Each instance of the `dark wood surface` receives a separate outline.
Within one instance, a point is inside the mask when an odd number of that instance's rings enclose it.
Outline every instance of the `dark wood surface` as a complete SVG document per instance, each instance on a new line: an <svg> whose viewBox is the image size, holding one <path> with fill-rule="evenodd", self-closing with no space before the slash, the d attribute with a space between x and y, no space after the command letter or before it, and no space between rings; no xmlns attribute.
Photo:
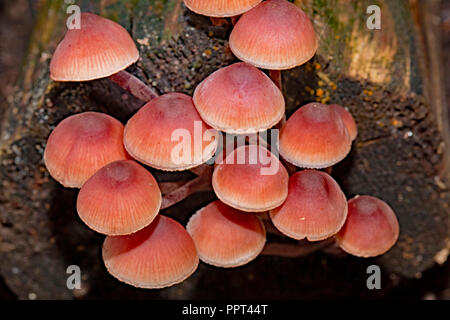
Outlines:
<svg viewBox="0 0 450 320"><path fill-rule="evenodd" d="M448 253L449 208L448 175L448 116L442 96L442 77L432 15L439 1L378 1L382 9L382 30L367 30L365 8L373 1L303 1L302 5L312 17L321 39L318 55L306 65L283 73L283 85L289 114L305 103L313 101L339 103L348 107L358 122L359 135L348 158L334 167L333 174L349 198L357 194L371 194L386 200L398 214L401 231L397 245L386 254L376 259L364 259L320 253L297 259L262 257L242 268L227 270L201 265L195 275L180 285L164 290L140 290L121 284L107 274L99 257L103 237L87 229L77 216L74 206L77 192L63 188L50 178L43 164L42 157L48 135L59 121L71 114L87 110L105 111L124 121L130 116L122 110L140 103L106 80L83 83L56 83L49 81L48 65L54 48L63 35L66 17L63 1L41 1L36 8L36 22L18 82L1 122L0 159L0 273L8 287L20 298L60 298L293 298L350 297L379 298L387 295L405 278L417 278ZM214 27L207 18L187 12L180 0L102 1L83 1L83 11L92 11L118 21L131 32L141 53L141 60L128 71L155 86L160 93L179 91L191 94L197 84L211 72L236 60L226 46L231 26ZM184 223L193 212L214 199L213 193L198 194L163 212ZM366 267L375 262L383 269L383 292L370 292L365 288ZM80 265L83 276L83 290L69 291L66 286L66 267L73 264ZM159 179L171 180L176 177L153 171Z"/></svg>

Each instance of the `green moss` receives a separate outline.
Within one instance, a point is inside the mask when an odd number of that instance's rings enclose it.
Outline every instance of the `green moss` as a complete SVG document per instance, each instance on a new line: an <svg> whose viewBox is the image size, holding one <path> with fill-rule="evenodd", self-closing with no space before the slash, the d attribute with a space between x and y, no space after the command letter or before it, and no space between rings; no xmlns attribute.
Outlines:
<svg viewBox="0 0 450 320"><path fill-rule="evenodd" d="M340 24L336 14L337 2L336 0L313 0L313 14L320 16L322 21L326 22L334 31L338 31L340 28Z"/></svg>

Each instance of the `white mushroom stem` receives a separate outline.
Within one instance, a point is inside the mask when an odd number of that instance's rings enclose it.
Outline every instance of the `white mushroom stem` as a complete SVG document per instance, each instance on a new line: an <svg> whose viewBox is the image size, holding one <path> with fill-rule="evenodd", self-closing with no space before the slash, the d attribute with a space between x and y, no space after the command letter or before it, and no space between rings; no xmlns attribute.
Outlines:
<svg viewBox="0 0 450 320"><path fill-rule="evenodd" d="M121 71L113 75L109 76L110 81L111 80L121 87L129 92L134 96L139 99L146 102L151 100L159 96L157 92L154 89L147 85L139 79L126 71Z"/></svg>

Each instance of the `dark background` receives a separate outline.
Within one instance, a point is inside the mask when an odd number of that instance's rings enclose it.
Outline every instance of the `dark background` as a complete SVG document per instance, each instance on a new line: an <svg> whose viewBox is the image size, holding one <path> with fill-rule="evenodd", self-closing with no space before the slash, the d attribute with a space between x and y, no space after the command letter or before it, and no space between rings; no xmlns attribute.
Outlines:
<svg viewBox="0 0 450 320"><path fill-rule="evenodd" d="M341 263L334 263L332 259L339 259L338 257L328 259L332 267L338 268L329 271L333 274L342 273L343 277L349 281L348 286L340 290L336 286L342 285L330 283L330 293L317 292L306 296L316 298L326 297L361 298L365 299L380 298L407 299L450 299L450 266L448 261L442 266L436 266L423 273L420 278L410 280L397 278L383 279L383 288L389 289L381 295L366 290L367 293L362 295L359 286L365 285L366 275L362 270L361 274L350 274ZM0 118L5 107L5 103L12 93L13 87L18 75L33 23L33 19L31 7L36 4L34 0L16 0L12 1L0 0ZM443 0L441 6L441 25L445 70L450 71L450 0ZM282 258L272 258L277 261L273 265L282 268L286 268L285 273L293 272L293 277L297 271L295 264ZM15 299L15 296L6 286L0 277L0 299ZM216 295L226 297L226 292L220 292L220 283L211 282L207 284L212 288L216 288ZM305 263L320 263L322 258L318 253L309 257ZM304 284L308 289L312 287L308 279L290 284L287 277L286 287L292 286L296 283ZM450 80L446 82L447 93L447 105L450 106ZM320 278L322 275L303 275L311 281L315 278ZM101 298L101 294L91 293L90 298ZM258 290L264 286L260 284L254 286L252 290ZM248 267L250 278L254 264ZM284 299L283 291L276 295ZM230 278L230 281L237 281L236 286L240 285L238 280ZM248 292L247 296L251 296L251 289L247 288ZM199 290L205 290L204 283ZM257 262L260 268L262 262ZM209 266L200 266L205 269ZM352 291L351 286L356 286Z"/></svg>

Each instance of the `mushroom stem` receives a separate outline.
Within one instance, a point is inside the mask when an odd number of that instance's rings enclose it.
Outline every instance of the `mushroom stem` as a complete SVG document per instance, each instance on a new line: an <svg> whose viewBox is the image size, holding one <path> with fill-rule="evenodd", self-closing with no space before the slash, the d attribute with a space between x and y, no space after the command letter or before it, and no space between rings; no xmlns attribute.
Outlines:
<svg viewBox="0 0 450 320"><path fill-rule="evenodd" d="M329 238L323 241L315 242L303 242L299 241L297 244L287 243L267 243L261 254L264 255L287 257L293 258L298 257L303 257L318 251L326 248L334 244L334 238Z"/></svg>
<svg viewBox="0 0 450 320"><path fill-rule="evenodd" d="M231 22L233 26L235 26L241 16L242 15L239 15L231 17Z"/></svg>
<svg viewBox="0 0 450 320"><path fill-rule="evenodd" d="M186 182L187 181L175 181L173 182L160 182L159 185L160 190L163 195L169 194L170 193L174 191L183 186Z"/></svg>
<svg viewBox="0 0 450 320"><path fill-rule="evenodd" d="M190 171L200 177L207 176L212 174L213 166L211 166L207 164L203 164L201 165L190 169Z"/></svg>
<svg viewBox="0 0 450 320"><path fill-rule="evenodd" d="M162 200L161 210L172 206L180 202L196 192L208 191L212 190L211 179L210 175L205 174L205 175L197 177L186 183L180 187L165 195Z"/></svg>
<svg viewBox="0 0 450 320"><path fill-rule="evenodd" d="M227 18L214 17L210 17L210 19L213 25L216 26L220 27L224 25L227 25L229 22L225 19Z"/></svg>
<svg viewBox="0 0 450 320"><path fill-rule="evenodd" d="M108 77L111 80L121 87L129 92L134 96L139 99L146 102L151 100L159 96L154 89L147 85L139 79L126 71L121 71Z"/></svg>
<svg viewBox="0 0 450 320"><path fill-rule="evenodd" d="M279 70L269 70L269 76L271 79L280 90L282 91L282 80L281 71Z"/></svg>

